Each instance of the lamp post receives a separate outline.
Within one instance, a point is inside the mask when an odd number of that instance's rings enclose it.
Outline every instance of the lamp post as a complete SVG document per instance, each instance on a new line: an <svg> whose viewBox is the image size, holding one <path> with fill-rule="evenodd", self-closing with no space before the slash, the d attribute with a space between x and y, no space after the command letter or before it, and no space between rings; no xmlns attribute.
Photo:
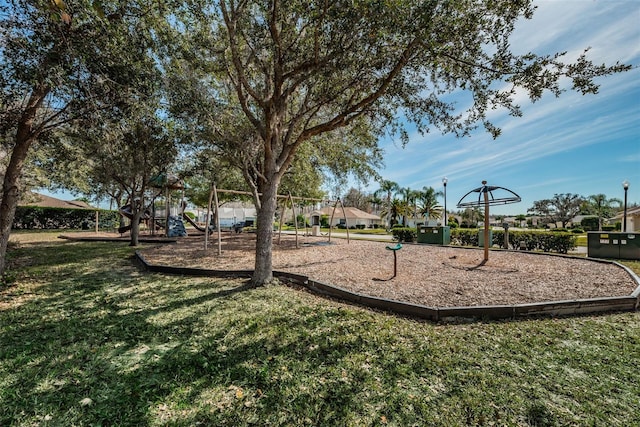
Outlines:
<svg viewBox="0 0 640 427"><path fill-rule="evenodd" d="M629 182L625 179L622 184L624 191L624 209L623 218L622 231L626 233L627 223L627 194L629 186Z"/></svg>
<svg viewBox="0 0 640 427"><path fill-rule="evenodd" d="M444 215L443 226L447 227L446 226L448 225L447 214L446 192L447 183L448 181L447 177L443 177L442 181L444 188Z"/></svg>

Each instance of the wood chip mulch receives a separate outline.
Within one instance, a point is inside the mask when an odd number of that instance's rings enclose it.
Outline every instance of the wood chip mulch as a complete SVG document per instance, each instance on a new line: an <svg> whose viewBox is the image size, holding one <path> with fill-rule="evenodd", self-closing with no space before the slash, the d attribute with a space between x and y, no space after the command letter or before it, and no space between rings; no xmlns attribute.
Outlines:
<svg viewBox="0 0 640 427"><path fill-rule="evenodd" d="M273 259L274 270L303 274L315 280L367 295L435 307L449 307L515 304L631 295L638 285L626 271L615 265L597 262L577 257L566 257L506 251L490 251L488 262L483 266L483 249L406 244L397 253L397 275L393 280L393 252L386 249L389 243L358 240L331 239L330 244L325 237L298 237L298 249L293 236L283 235L278 245L278 237L274 236ZM195 267L218 270L251 270L254 266L255 235L224 233L221 245L222 254L218 257L215 237L209 242L208 249L204 251L204 237L180 240L175 244L165 245L143 250L143 254L148 263L181 267Z"/></svg>

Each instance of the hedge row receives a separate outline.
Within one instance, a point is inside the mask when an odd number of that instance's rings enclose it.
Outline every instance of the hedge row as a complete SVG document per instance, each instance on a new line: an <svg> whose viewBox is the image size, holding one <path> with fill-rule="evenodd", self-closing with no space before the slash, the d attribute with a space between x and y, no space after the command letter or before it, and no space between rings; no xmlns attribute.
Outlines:
<svg viewBox="0 0 640 427"><path fill-rule="evenodd" d="M537 250L548 252L566 253L570 250L576 247L577 236L573 233L569 232L539 231L508 231L508 249L525 249L530 251ZM482 230L472 229L451 229L451 238L452 244L457 244L465 246L478 246L479 234ZM504 230L492 230L492 245L505 248Z"/></svg>
<svg viewBox="0 0 640 427"><path fill-rule="evenodd" d="M417 236L417 232L416 228L408 227L395 227L391 230L394 240L401 242L412 242L416 241Z"/></svg>
<svg viewBox="0 0 640 427"><path fill-rule="evenodd" d="M16 209L16 213L13 224L13 229L19 230L30 229L85 229L83 230L95 229L95 210L74 209L60 208L25 206L21 206ZM98 225L100 229L113 229L118 227L120 220L120 216L117 211L105 210L99 210L99 223Z"/></svg>

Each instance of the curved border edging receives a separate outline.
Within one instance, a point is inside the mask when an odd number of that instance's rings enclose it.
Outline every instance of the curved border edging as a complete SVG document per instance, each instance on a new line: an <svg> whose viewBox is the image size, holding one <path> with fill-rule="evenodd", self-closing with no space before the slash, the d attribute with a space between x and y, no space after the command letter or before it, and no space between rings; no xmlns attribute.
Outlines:
<svg viewBox="0 0 640 427"><path fill-rule="evenodd" d="M627 267L616 262L597 259L593 261L615 264L623 268L638 285L630 296L553 301L547 302L507 305L452 307L432 307L360 294L332 285L313 280L306 276L289 272L273 271L274 277L287 280L304 287L315 293L401 315L435 321L445 320L449 318L515 319L526 317L567 315L597 313L619 311L636 311L640 303L640 278ZM169 274L176 274L201 277L236 278L250 278L254 270L214 270L186 267L175 267L149 264L139 250L135 254L138 262L148 271Z"/></svg>

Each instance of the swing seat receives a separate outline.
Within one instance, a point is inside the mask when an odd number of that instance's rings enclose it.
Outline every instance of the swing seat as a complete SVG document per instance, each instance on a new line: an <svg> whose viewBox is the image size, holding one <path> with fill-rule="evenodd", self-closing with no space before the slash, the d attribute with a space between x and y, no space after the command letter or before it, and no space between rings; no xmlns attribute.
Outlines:
<svg viewBox="0 0 640 427"><path fill-rule="evenodd" d="M401 243L397 243L396 245L392 247L387 245L386 248L388 250L394 251L394 252L401 249L402 248L402 244Z"/></svg>

